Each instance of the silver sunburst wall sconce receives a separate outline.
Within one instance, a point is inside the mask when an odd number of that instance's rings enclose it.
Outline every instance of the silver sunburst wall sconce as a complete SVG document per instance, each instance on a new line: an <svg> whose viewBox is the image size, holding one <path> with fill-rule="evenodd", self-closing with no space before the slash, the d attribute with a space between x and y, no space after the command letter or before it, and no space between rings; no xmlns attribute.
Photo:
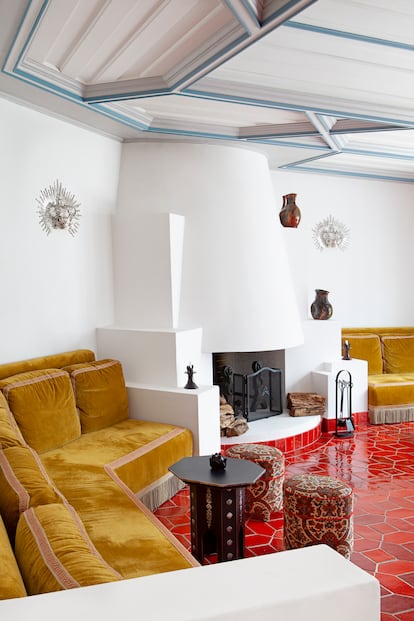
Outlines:
<svg viewBox="0 0 414 621"><path fill-rule="evenodd" d="M67 230L73 237L77 231L79 226L80 213L79 209L80 205L72 194L62 186L61 182L57 180L52 185L42 190L38 199L37 197L39 220L42 228L48 236L53 229Z"/></svg>
<svg viewBox="0 0 414 621"><path fill-rule="evenodd" d="M350 238L350 232L348 227L344 224L335 219L331 214L329 216L317 224L313 229L313 237L315 245L321 251L327 248L338 248L341 250L345 250L349 244Z"/></svg>

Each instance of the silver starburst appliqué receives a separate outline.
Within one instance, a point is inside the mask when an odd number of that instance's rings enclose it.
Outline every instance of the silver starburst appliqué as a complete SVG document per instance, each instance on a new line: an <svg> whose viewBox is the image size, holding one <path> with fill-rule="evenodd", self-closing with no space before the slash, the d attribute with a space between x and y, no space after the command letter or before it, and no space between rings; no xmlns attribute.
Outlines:
<svg viewBox="0 0 414 621"><path fill-rule="evenodd" d="M350 239L350 232L348 227L344 224L338 221L331 215L320 222L312 229L314 242L317 248L321 251L326 248L338 248L343 250L348 246Z"/></svg>
<svg viewBox="0 0 414 621"><path fill-rule="evenodd" d="M42 228L48 236L52 229L56 229L67 230L73 237L77 231L79 226L80 213L79 209L80 205L72 194L65 189L60 181L56 180L51 186L42 190L38 199L37 197L39 219Z"/></svg>

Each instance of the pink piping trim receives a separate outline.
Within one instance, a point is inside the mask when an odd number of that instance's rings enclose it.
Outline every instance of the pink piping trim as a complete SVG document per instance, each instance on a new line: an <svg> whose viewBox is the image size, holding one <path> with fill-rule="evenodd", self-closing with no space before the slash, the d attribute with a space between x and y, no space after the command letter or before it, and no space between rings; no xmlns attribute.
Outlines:
<svg viewBox="0 0 414 621"><path fill-rule="evenodd" d="M0 451L0 466L6 479L10 486L16 494L18 498L19 506L19 514L26 510L29 506L30 502L30 495L22 484L17 477L5 455L3 451Z"/></svg>
<svg viewBox="0 0 414 621"><path fill-rule="evenodd" d="M128 454L123 456L112 462L107 466L110 468L114 469L114 470L123 466L137 458L142 456L147 453L157 448L166 442L179 435L184 431L183 428L177 427L165 434L159 438L148 443L144 446L139 448Z"/></svg>
<svg viewBox="0 0 414 621"><path fill-rule="evenodd" d="M178 435L183 432L183 428L175 428L160 438L151 442L145 446L132 452L127 455L104 466L104 470L132 501L146 516L164 535L170 542L184 557L192 566L197 567L201 565L191 554L171 533L164 525L137 497L132 491L119 477L114 470L128 463L136 458L150 451L164 443L166 439L170 439Z"/></svg>
<svg viewBox="0 0 414 621"><path fill-rule="evenodd" d="M71 373L72 377L80 374L83 373L91 372L111 367L111 366L120 365L120 362L117 360L110 360L104 363L97 364L87 363L91 365L90 366L77 369L73 370Z"/></svg>
<svg viewBox="0 0 414 621"><path fill-rule="evenodd" d="M170 542L186 559L192 566L197 567L201 565L191 554L176 538L171 535L171 533L157 517L145 506L119 477L111 470L109 466L105 466L105 471L132 501L146 516L164 535Z"/></svg>
<svg viewBox="0 0 414 621"><path fill-rule="evenodd" d="M72 387L75 397L76 402L76 394L77 396L76 387L76 376L83 373L91 372L112 367L110 366L120 365L121 363L117 360L109 360L109 361L95 365L93 363L84 363L90 365L71 371L70 376Z"/></svg>
<svg viewBox="0 0 414 621"><path fill-rule="evenodd" d="M54 372L46 372L40 376L31 378L30 379L22 380L6 386L2 388L4 394L7 398L9 393L12 389L45 381L49 380L50 378L57 377L68 376L68 373L65 371L60 371L58 370Z"/></svg>
<svg viewBox="0 0 414 621"><path fill-rule="evenodd" d="M59 584L64 589L69 589L79 587L80 585L67 570L61 562L56 556L51 546L47 536L36 515L33 509L28 509L23 516L35 540L43 560L46 566Z"/></svg>
<svg viewBox="0 0 414 621"><path fill-rule="evenodd" d="M28 446L19 428L9 407L8 407L3 409L6 411L6 412L9 423L13 431L16 435L18 439L23 445Z"/></svg>

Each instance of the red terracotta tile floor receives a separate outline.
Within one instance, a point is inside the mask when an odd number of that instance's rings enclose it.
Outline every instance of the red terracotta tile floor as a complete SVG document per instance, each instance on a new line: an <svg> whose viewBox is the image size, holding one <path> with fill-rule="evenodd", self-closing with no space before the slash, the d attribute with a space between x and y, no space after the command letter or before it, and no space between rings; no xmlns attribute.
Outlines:
<svg viewBox="0 0 414 621"><path fill-rule="evenodd" d="M381 585L381 621L414 621L414 422L401 424L372 426L368 424L358 425L353 438L341 439L326 433L310 446L286 454L286 476L303 472L334 476L349 482L354 487L354 550L350 560L378 578ZM248 519L246 523L245 551L246 557L271 553L283 550L283 518L280 512L274 514L268 523ZM190 550L189 494L187 486L173 498L160 507L155 514L178 539Z"/></svg>

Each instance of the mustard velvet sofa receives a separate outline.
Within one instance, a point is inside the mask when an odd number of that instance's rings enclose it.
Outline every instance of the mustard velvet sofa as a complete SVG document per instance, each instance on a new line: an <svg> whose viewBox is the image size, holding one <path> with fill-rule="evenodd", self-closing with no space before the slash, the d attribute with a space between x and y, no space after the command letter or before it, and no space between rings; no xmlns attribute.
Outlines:
<svg viewBox="0 0 414 621"><path fill-rule="evenodd" d="M345 340L348 340L351 347L350 354L352 358L367 360L368 364L368 401L369 419L371 424L396 423L414 420L414 327L389 327L373 328L342 328L342 347Z"/></svg>
<svg viewBox="0 0 414 621"><path fill-rule="evenodd" d="M173 462L192 454L192 437L189 431L177 426L129 418L127 395L121 363L110 359L97 361L91 350L76 351L0 365L0 599L14 598L194 567L200 565L154 516L144 499L162 501L174 492L168 468Z"/></svg>

